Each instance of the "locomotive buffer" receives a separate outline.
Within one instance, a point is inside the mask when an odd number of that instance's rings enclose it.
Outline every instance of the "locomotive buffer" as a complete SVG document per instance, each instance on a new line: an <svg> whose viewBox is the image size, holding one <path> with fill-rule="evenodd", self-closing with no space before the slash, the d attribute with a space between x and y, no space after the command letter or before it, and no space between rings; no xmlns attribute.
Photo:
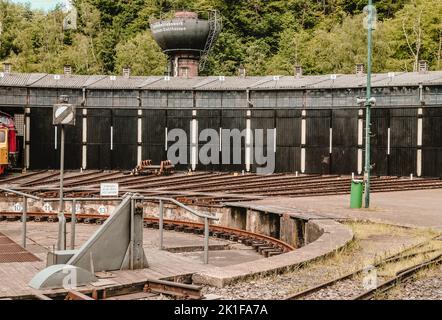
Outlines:
<svg viewBox="0 0 442 320"><path fill-rule="evenodd" d="M57 250L66 250L66 220L64 215L63 188L64 164L64 150L65 140L64 125L75 126L76 111L75 106L69 103L69 97L65 96L60 96L60 103L54 105L53 110L53 126L60 126L60 173L59 202L59 211L58 218L59 222L58 235L57 246Z"/></svg>

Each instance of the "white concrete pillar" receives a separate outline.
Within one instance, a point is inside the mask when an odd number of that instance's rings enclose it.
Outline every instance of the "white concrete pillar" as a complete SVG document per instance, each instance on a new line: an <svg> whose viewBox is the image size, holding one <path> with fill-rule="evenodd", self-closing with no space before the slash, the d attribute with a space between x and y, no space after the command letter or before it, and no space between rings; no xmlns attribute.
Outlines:
<svg viewBox="0 0 442 320"><path fill-rule="evenodd" d="M251 111L249 110L247 111L246 128L246 140L245 153L246 171L249 172L250 172L251 168L251 118L250 120L251 115Z"/></svg>
<svg viewBox="0 0 442 320"><path fill-rule="evenodd" d="M58 144L58 127L56 126L54 126L54 149L57 150Z"/></svg>
<svg viewBox="0 0 442 320"><path fill-rule="evenodd" d="M418 118L417 139L417 165L416 172L419 178L422 174L422 147L423 127L423 121L422 117L423 113L423 109L419 107L418 112Z"/></svg>
<svg viewBox="0 0 442 320"><path fill-rule="evenodd" d="M30 117L31 109L29 108L25 108L25 120L24 131L25 135L24 152L24 163L25 169L29 169L30 165L30 144L31 140L30 131L31 122Z"/></svg>
<svg viewBox="0 0 442 320"><path fill-rule="evenodd" d="M387 131L387 155L389 156L391 153L391 128L388 128Z"/></svg>
<svg viewBox="0 0 442 320"><path fill-rule="evenodd" d="M306 110L302 110L301 130L301 173L303 173L305 172L306 164L306 152L305 148L306 142L306 132L307 128L306 117L307 113Z"/></svg>
<svg viewBox="0 0 442 320"><path fill-rule="evenodd" d="M197 114L197 110L192 110L192 115L193 119L191 121L191 167L194 172L196 169L197 164L198 160L198 121L196 118Z"/></svg>
<svg viewBox="0 0 442 320"><path fill-rule="evenodd" d="M358 125L358 145L357 164L357 171L359 175L362 174L363 168L363 117L364 113L363 109L359 109L358 116L359 114Z"/></svg>
<svg viewBox="0 0 442 320"><path fill-rule="evenodd" d="M329 131L329 153L332 154L333 152L333 128L330 128Z"/></svg>
<svg viewBox="0 0 442 320"><path fill-rule="evenodd" d="M358 164L357 166L357 170L359 175L362 174L363 166L362 168L363 164L363 151L362 149L358 149L357 160Z"/></svg>
<svg viewBox="0 0 442 320"><path fill-rule="evenodd" d="M137 162L138 164L141 163L142 159L142 117L143 113L142 110L138 110L137 129Z"/></svg>
<svg viewBox="0 0 442 320"><path fill-rule="evenodd" d="M274 128L274 152L276 155L277 143L277 128Z"/></svg>
<svg viewBox="0 0 442 320"><path fill-rule="evenodd" d="M83 116L82 121L82 169L85 170L87 169L87 129L88 131L87 122L87 109L83 109L82 112Z"/></svg>
<svg viewBox="0 0 442 320"><path fill-rule="evenodd" d="M113 151L113 135L114 137L113 130L113 126L111 126L110 129L110 150Z"/></svg>
<svg viewBox="0 0 442 320"><path fill-rule="evenodd" d="M420 177L422 176L422 149L418 149L417 152L417 176Z"/></svg>
<svg viewBox="0 0 442 320"><path fill-rule="evenodd" d="M222 152L222 129L220 126L219 131L219 152Z"/></svg>

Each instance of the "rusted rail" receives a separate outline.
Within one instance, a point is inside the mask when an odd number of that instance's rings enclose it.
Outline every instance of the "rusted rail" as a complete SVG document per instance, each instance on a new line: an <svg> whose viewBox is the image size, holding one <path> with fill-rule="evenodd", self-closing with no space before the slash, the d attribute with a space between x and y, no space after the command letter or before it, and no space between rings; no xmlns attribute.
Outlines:
<svg viewBox="0 0 442 320"><path fill-rule="evenodd" d="M442 263L442 255L439 255L434 258L425 261L414 266L410 268L405 269L398 272L395 277L384 282L378 286L359 295L352 300L370 300L376 297L377 295L384 294L398 285L411 278L417 273L429 267Z"/></svg>
<svg viewBox="0 0 442 320"><path fill-rule="evenodd" d="M99 195L99 183L104 182L119 182L121 192L133 192L148 196L154 196L167 195L174 198L179 198L181 202L211 206L219 206L224 201L241 201L260 198L281 196L290 197L304 197L349 194L351 176L325 175L312 175L276 174L268 176L262 176L254 174L236 175L229 173L205 172L196 172L191 174L179 173L168 176L136 176L126 175L121 172L94 172L74 173L66 177L66 191L73 197L95 197ZM372 192L389 192L411 190L421 190L442 188L442 179L436 178L418 178L412 179L387 176L387 177L372 177ZM51 183L56 183L58 179L53 172L44 172L33 177L28 174L23 177L23 182L17 177L13 177L14 189L40 195L44 197L57 197L57 188L51 187ZM8 183L8 179L0 180L0 184Z"/></svg>
<svg viewBox="0 0 442 320"><path fill-rule="evenodd" d="M69 291L65 298L65 300L83 301L84 300L94 300L94 299L90 297L83 293L77 291L71 290L73 291Z"/></svg>
<svg viewBox="0 0 442 320"><path fill-rule="evenodd" d="M363 268L333 279L286 297L285 300L297 300L302 299L321 290L332 286L338 283L354 277L367 270ZM407 253L411 251L428 245L431 241L435 240L442 235L438 235L434 237L405 249L397 253L387 257L372 265L376 268L391 263L408 259L413 257L431 252L435 252L436 250L427 251L408 254ZM396 277L383 283L378 287L372 290L369 290L363 294L353 297L354 300L371 298L376 294L385 289L384 292L390 289L396 285L400 279L398 274ZM415 270L416 272L426 266L436 263L440 263L442 259L441 255L439 255L435 258L429 260L431 261L424 262L403 271Z"/></svg>
<svg viewBox="0 0 442 320"><path fill-rule="evenodd" d="M199 300L203 297L201 292L202 288L203 287L194 285L187 284L183 284L169 281L151 279L147 281L144 287L144 292L151 292L164 294L191 300Z"/></svg>
<svg viewBox="0 0 442 320"><path fill-rule="evenodd" d="M294 247L278 239L265 235L234 228L225 227L214 225L209 225L209 232L210 236L236 242L239 242L252 247L259 253L265 257L269 257L295 250ZM196 234L203 234L204 227L204 223L164 219L164 229ZM76 214L77 223L94 224L101 225L110 215L90 214ZM56 213L33 212L28 212L28 219L37 222L41 222L45 221L52 222L57 222L58 218ZM14 212L0 212L0 220L17 221L21 219L21 214ZM159 228L159 219L155 217L146 217L144 220L144 227L149 228ZM71 213L64 213L67 221L71 221Z"/></svg>

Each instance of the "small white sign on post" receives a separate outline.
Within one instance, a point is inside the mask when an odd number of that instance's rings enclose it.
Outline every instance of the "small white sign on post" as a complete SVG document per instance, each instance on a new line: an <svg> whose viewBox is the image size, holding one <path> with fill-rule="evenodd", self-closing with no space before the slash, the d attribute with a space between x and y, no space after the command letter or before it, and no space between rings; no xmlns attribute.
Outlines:
<svg viewBox="0 0 442 320"><path fill-rule="evenodd" d="M119 193L119 184L117 183L101 183L100 188L100 196L105 197L118 197Z"/></svg>

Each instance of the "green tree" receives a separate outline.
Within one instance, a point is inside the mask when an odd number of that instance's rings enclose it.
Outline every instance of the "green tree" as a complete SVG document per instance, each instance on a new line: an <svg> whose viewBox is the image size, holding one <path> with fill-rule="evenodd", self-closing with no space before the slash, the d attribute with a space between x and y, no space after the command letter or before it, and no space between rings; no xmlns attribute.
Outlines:
<svg viewBox="0 0 442 320"><path fill-rule="evenodd" d="M77 73L88 74L100 73L104 74L119 73L123 65L131 65L134 74L162 74L166 64L164 55L148 33L150 19L171 17L174 10L195 10L205 19L207 10L218 9L223 17L223 29L208 60L204 74L216 74L231 75L237 74L239 65L245 65L248 75L291 74L296 63L302 65L307 74L341 73L354 72L354 64L366 61L366 31L362 26L363 12L367 1L333 0L132 0L73 0L78 12L78 30L62 31L64 14L59 8L47 13L30 9L29 5L16 4L6 0L0 0L0 61L9 61L15 64L15 70L23 72L60 72L64 64L71 64ZM442 29L441 25L442 9L441 0L379 0L375 2L379 20L374 36L373 68L375 72L416 69L417 61L426 59L433 70L441 70Z"/></svg>
<svg viewBox="0 0 442 320"><path fill-rule="evenodd" d="M384 35L388 40L392 48L392 53L389 59L389 66L399 68L406 71L412 71L417 69L417 64L419 60L427 60L433 70L441 69L441 58L442 14L442 3L438 0L413 0L397 13L395 18L386 22L386 30L384 30Z"/></svg>
<svg viewBox="0 0 442 320"><path fill-rule="evenodd" d="M162 54L159 48L153 39L149 31L142 32L125 42L119 43L116 48L116 68L115 72L117 73L121 72L122 68L127 66L131 68L133 75L162 75L166 71L167 65L167 60L166 56Z"/></svg>

